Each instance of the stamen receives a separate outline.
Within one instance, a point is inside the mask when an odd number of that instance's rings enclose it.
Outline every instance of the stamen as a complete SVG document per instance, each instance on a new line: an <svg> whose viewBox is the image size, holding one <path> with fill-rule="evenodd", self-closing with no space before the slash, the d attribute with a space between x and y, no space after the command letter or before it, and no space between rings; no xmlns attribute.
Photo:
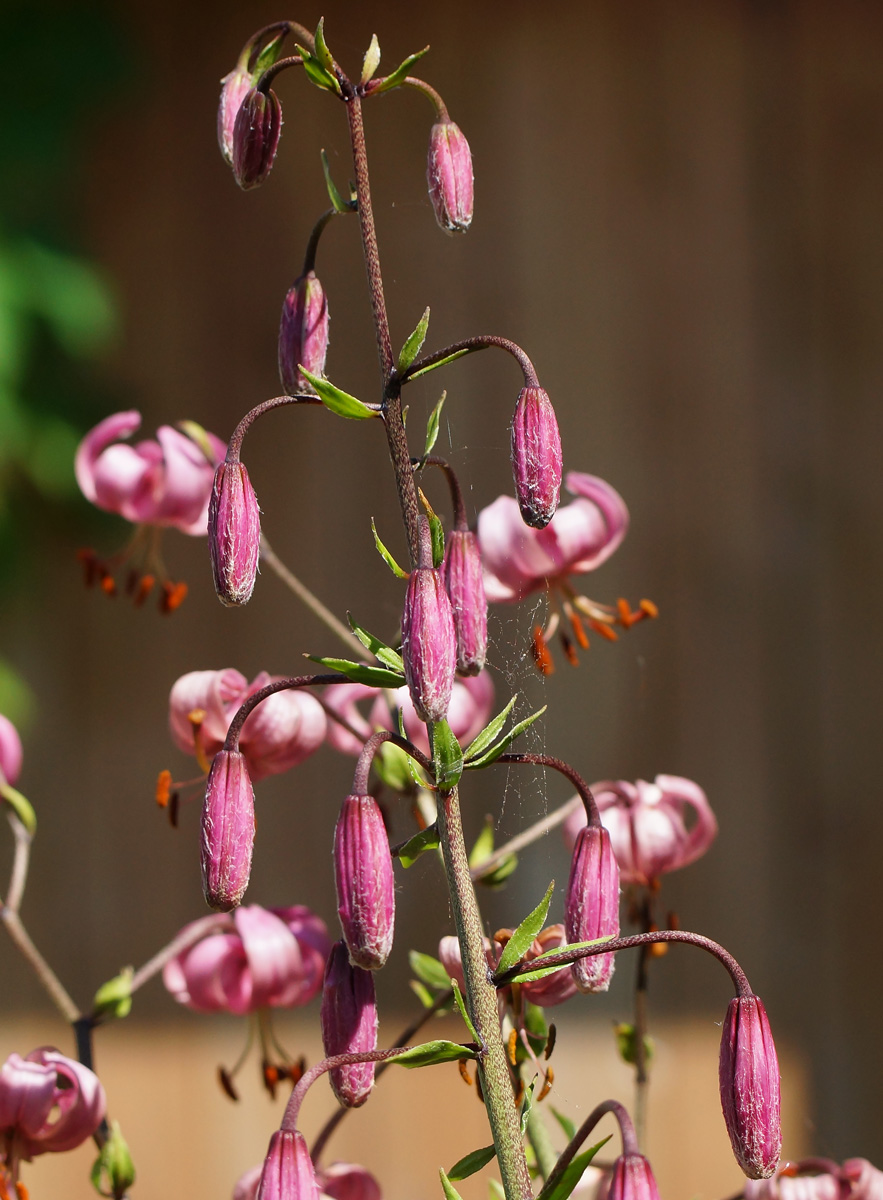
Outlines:
<svg viewBox="0 0 883 1200"><path fill-rule="evenodd" d="M639 608L646 617L653 619L657 618L659 614L658 606L651 600L644 598L639 601Z"/></svg>
<svg viewBox="0 0 883 1200"><path fill-rule="evenodd" d="M172 827L177 829L179 821L180 798L178 791L174 791L170 794L168 813L169 811L169 820Z"/></svg>
<svg viewBox="0 0 883 1200"><path fill-rule="evenodd" d="M519 1077L514 1097L514 1101L516 1108L520 1105L524 1095L525 1085L523 1079Z"/></svg>
<svg viewBox="0 0 883 1200"><path fill-rule="evenodd" d="M584 628L582 621L571 603L565 599L564 606L565 612L568 617L575 636L578 643L583 650L589 650L589 640Z"/></svg>
<svg viewBox="0 0 883 1200"><path fill-rule="evenodd" d="M578 657L575 649L572 643L562 627L559 631L559 638L566 657L570 665L575 667L579 665Z"/></svg>
<svg viewBox="0 0 883 1200"><path fill-rule="evenodd" d="M163 808L167 807L169 803L171 792L172 776L170 770L164 769L159 774L156 785L155 798L158 805Z"/></svg>
<svg viewBox="0 0 883 1200"><path fill-rule="evenodd" d="M467 1085L472 1086L473 1080L469 1074L467 1064L467 1060L463 1059L458 1059L458 1069L461 1077Z"/></svg>
<svg viewBox="0 0 883 1200"><path fill-rule="evenodd" d="M557 1035L557 1026L553 1023L549 1023L548 1036L544 1052L544 1057L547 1061L550 1058L555 1046Z"/></svg>
<svg viewBox="0 0 883 1200"><path fill-rule="evenodd" d="M607 640L612 642L618 640L618 633L608 624L604 624L592 619L589 622L591 628L598 634Z"/></svg>
<svg viewBox="0 0 883 1200"><path fill-rule="evenodd" d="M222 1089L232 1101L238 1102L239 1097L233 1084L231 1076L223 1065L220 1065L217 1070L217 1075L218 1081Z"/></svg>
<svg viewBox="0 0 883 1200"><path fill-rule="evenodd" d="M275 1065L265 1060L262 1064L262 1073L264 1086L271 1098L275 1100L276 1094L276 1088L280 1080L280 1070Z"/></svg>
<svg viewBox="0 0 883 1200"><path fill-rule="evenodd" d="M173 583L170 579L163 582L159 605L160 611L164 614L169 614L175 611L185 599L188 592L188 586L185 582Z"/></svg>
<svg viewBox="0 0 883 1200"><path fill-rule="evenodd" d="M117 589L116 584L112 576L105 570L101 567L102 573L100 580L100 585L101 589L107 596L112 597L116 595Z"/></svg>
<svg viewBox="0 0 883 1200"><path fill-rule="evenodd" d="M133 603L135 607L140 607L143 605L154 586L155 578L152 574L145 574L139 580L133 596Z"/></svg>
<svg viewBox="0 0 883 1200"><path fill-rule="evenodd" d="M545 1078L542 1088L536 1098L537 1102L542 1101L550 1093L554 1080L554 1070L549 1066L546 1071Z"/></svg>
<svg viewBox="0 0 883 1200"><path fill-rule="evenodd" d="M98 580L100 573L98 560L94 552L90 549L81 549L77 551L77 559L82 564L84 571L84 582L87 587L92 587Z"/></svg>
<svg viewBox="0 0 883 1200"><path fill-rule="evenodd" d="M548 676L554 673L555 668L543 630L538 625L534 627L531 649L535 665L542 675Z"/></svg>
<svg viewBox="0 0 883 1200"><path fill-rule="evenodd" d="M516 1029L512 1029L508 1039L508 1055L510 1062L513 1067L517 1066L517 1060L516 1053L518 1038L518 1033Z"/></svg>

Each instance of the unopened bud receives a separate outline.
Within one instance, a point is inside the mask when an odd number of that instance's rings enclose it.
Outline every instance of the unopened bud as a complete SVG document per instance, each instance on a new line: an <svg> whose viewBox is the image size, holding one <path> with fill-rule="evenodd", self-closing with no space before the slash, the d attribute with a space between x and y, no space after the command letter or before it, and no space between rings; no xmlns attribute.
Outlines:
<svg viewBox="0 0 883 1200"><path fill-rule="evenodd" d="M380 809L372 796L350 794L343 802L334 834L334 863L339 916L351 963L368 971L378 969L384 965L392 947L395 909L394 881L389 844Z"/></svg>
<svg viewBox="0 0 883 1200"><path fill-rule="evenodd" d="M519 394L512 425L511 453L516 494L524 524L540 529L548 525L557 510L562 479L562 453L560 436L554 410L547 392L538 386L525 386Z"/></svg>
<svg viewBox="0 0 883 1200"><path fill-rule="evenodd" d="M241 902L249 881L255 832L254 794L244 757L240 752L221 750L215 755L207 781L201 826L201 860L204 895L209 906L219 911L230 911Z"/></svg>
<svg viewBox="0 0 883 1200"><path fill-rule="evenodd" d="M471 224L473 213L473 174L471 153L467 140L457 125L449 120L433 125L430 136L427 171L429 194L439 226L448 233L465 232Z"/></svg>
<svg viewBox="0 0 883 1200"><path fill-rule="evenodd" d="M329 318L327 300L321 283L313 270L297 279L286 295L281 316L278 347L278 363L281 382L286 394L293 395L303 391L314 392L313 387L297 368L301 365L314 375L321 376L324 372L329 336Z"/></svg>
<svg viewBox="0 0 883 1200"><path fill-rule="evenodd" d="M272 1135L257 1190L256 1200L320 1200L320 1194L308 1148L302 1135L297 1131L278 1130Z"/></svg>
<svg viewBox="0 0 883 1200"><path fill-rule="evenodd" d="M438 722L445 719L450 701L456 666L456 641L451 606L440 572L432 567L419 567L412 570L408 583L402 622L402 653L405 675L414 707L421 720Z"/></svg>
<svg viewBox="0 0 883 1200"><path fill-rule="evenodd" d="M605 1200L659 1200L658 1188L648 1160L642 1155L635 1153L626 1153L616 1159L606 1191Z"/></svg>
<svg viewBox="0 0 883 1200"><path fill-rule="evenodd" d="M326 1056L373 1051L377 1046L378 1021L373 973L350 963L346 944L340 941L332 948L326 967L323 985L321 1011L322 1038ZM348 1108L358 1107L365 1103L373 1087L375 1067L371 1062L335 1068L329 1072L331 1086L340 1103Z"/></svg>
<svg viewBox="0 0 883 1200"><path fill-rule="evenodd" d="M245 96L236 115L233 130L232 163L234 174L240 187L247 190L262 183L272 168L281 132L282 114L280 102L272 90L264 92L252 87Z"/></svg>
<svg viewBox="0 0 883 1200"><path fill-rule="evenodd" d="M216 593L223 604L233 606L247 603L252 594L258 567L260 544L260 509L245 466L238 462L223 462L216 470L208 513L208 540Z"/></svg>
<svg viewBox="0 0 883 1200"><path fill-rule="evenodd" d="M722 1109L735 1157L744 1173L751 1179L763 1179L773 1175L778 1165L781 1147L779 1067L774 1043L764 1006L757 996L749 995L734 998L729 1005L722 1033L719 1070Z"/></svg>
<svg viewBox="0 0 883 1200"><path fill-rule="evenodd" d="M252 77L248 70L238 66L223 79L218 111L217 129L219 146L226 162L231 165L233 161L234 129L236 118L242 103L252 86Z"/></svg>
<svg viewBox="0 0 883 1200"><path fill-rule="evenodd" d="M480 549L476 534L468 530L453 530L448 537L444 566L445 585L451 606L456 640L456 669L461 676L477 675L484 667L487 649L487 602L484 588Z"/></svg>
<svg viewBox="0 0 883 1200"><path fill-rule="evenodd" d="M335 1162L320 1172L318 1180L323 1196L328 1196L335 1200L382 1200L381 1189L375 1177L361 1165L342 1162Z"/></svg>
<svg viewBox="0 0 883 1200"><path fill-rule="evenodd" d="M619 870L607 830L601 825L588 825L579 831L574 849L565 903L565 927L568 943L586 942L603 937L616 937L619 933ZM607 991L613 973L615 956L611 953L588 956L573 962L572 971L577 988L582 992Z"/></svg>

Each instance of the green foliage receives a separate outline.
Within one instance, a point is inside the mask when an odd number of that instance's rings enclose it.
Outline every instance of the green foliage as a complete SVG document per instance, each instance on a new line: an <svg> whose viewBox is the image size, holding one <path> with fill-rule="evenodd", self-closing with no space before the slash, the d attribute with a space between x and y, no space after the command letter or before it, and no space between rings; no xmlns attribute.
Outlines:
<svg viewBox="0 0 883 1200"><path fill-rule="evenodd" d="M132 1008L131 985L134 970L130 967L124 969L120 974L102 985L96 993L93 1002L93 1010L96 1015L118 1018L123 1018L128 1015Z"/></svg>
<svg viewBox="0 0 883 1200"><path fill-rule="evenodd" d="M421 1068L426 1066L475 1058L477 1053L471 1048L445 1039L439 1039L416 1046L390 1057L385 1061L413 1069Z"/></svg>
<svg viewBox="0 0 883 1200"><path fill-rule="evenodd" d="M497 968L497 974L502 974L516 964L524 955L544 925L554 889L554 881L552 881L539 905L521 922L505 946Z"/></svg>
<svg viewBox="0 0 883 1200"><path fill-rule="evenodd" d="M496 1157L496 1150L494 1146L490 1145L469 1153L463 1157L451 1167L447 1174L448 1180L459 1181L465 1179L479 1171Z"/></svg>
<svg viewBox="0 0 883 1200"><path fill-rule="evenodd" d="M422 348L427 333L430 315L430 309L427 307L413 332L409 335L400 352L397 363L397 369L400 374L404 373L414 361Z"/></svg>
<svg viewBox="0 0 883 1200"><path fill-rule="evenodd" d="M356 682L379 688L397 688L403 686L405 681L403 676L389 670L348 660L331 657L321 657L306 655L309 660L332 670L340 672Z"/></svg>
<svg viewBox="0 0 883 1200"><path fill-rule="evenodd" d="M446 391L443 391L439 400L431 412L427 422L426 437L424 452L424 457L428 456L432 451L436 443L439 434L441 413L446 397Z"/></svg>

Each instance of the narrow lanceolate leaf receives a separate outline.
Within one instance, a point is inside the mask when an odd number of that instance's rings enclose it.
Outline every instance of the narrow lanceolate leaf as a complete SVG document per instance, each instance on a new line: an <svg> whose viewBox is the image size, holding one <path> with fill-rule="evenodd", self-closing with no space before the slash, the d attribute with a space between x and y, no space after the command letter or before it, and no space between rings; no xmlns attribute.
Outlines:
<svg viewBox="0 0 883 1200"><path fill-rule="evenodd" d="M347 212L352 210L351 203L344 201L332 179L330 168L326 152L323 148L321 151L321 160L327 189L330 201L336 212L341 213Z"/></svg>
<svg viewBox="0 0 883 1200"><path fill-rule="evenodd" d="M410 839L399 849L397 857L404 868L409 868L424 853L429 850L437 849L440 843L437 827L433 825L419 832Z"/></svg>
<svg viewBox="0 0 883 1200"><path fill-rule="evenodd" d="M570 1196L586 1169L600 1149L609 1141L612 1135L608 1135L601 1141L573 1159L556 1185L550 1192L542 1191L538 1200L566 1200Z"/></svg>
<svg viewBox="0 0 883 1200"><path fill-rule="evenodd" d="M464 752L464 760L467 764L478 757L492 744L499 734L515 704L517 697L513 697L507 705L473 740Z"/></svg>
<svg viewBox="0 0 883 1200"><path fill-rule="evenodd" d="M524 955L544 925L554 889L554 881L552 881L539 905L522 921L505 946L497 968L497 973L501 974L517 963Z"/></svg>
<svg viewBox="0 0 883 1200"><path fill-rule="evenodd" d="M409 986L425 1008L431 1008L435 1002L435 997L426 986L417 980L409 980Z"/></svg>
<svg viewBox="0 0 883 1200"><path fill-rule="evenodd" d="M427 307L416 327L404 344L398 358L397 367L399 374L404 373L410 365L414 362L422 347L426 337L430 315L430 308Z"/></svg>
<svg viewBox="0 0 883 1200"><path fill-rule="evenodd" d="M540 1076L536 1074L525 1090L522 1102L520 1124L520 1129L522 1137L526 1134L529 1117L537 1084Z"/></svg>
<svg viewBox="0 0 883 1200"><path fill-rule="evenodd" d="M515 871L518 865L518 856L513 853L507 855L490 873L481 876L477 881L483 887L494 889L501 888L510 875Z"/></svg>
<svg viewBox="0 0 883 1200"><path fill-rule="evenodd" d="M476 1030L468 1014L462 994L458 982L452 978L449 982L453 990L455 1002L462 1018L474 1041L481 1043L480 1039Z"/></svg>
<svg viewBox="0 0 883 1200"><path fill-rule="evenodd" d="M506 752L516 739L545 712L547 705L542 708L512 728L506 735L486 752L466 764L469 769L478 769L488 766L497 760L502 754Z"/></svg>
<svg viewBox="0 0 883 1200"><path fill-rule="evenodd" d="M461 748L447 721L443 720L432 724L432 756L436 785L443 790L450 790L459 782L463 768L463 757Z"/></svg>
<svg viewBox="0 0 883 1200"><path fill-rule="evenodd" d="M410 575L401 568L392 555L381 540L377 532L375 523L373 517L371 523L376 548L394 575L401 579L407 579Z"/></svg>
<svg viewBox="0 0 883 1200"><path fill-rule="evenodd" d="M365 84L372 78L376 71L380 61L381 56L381 52L378 40L375 33L372 38L363 60L363 67L361 77L361 83Z"/></svg>
<svg viewBox="0 0 883 1200"><path fill-rule="evenodd" d="M572 1140L576 1133L576 1124L568 1117L550 1105L551 1111L554 1117L564 1132L568 1141Z"/></svg>
<svg viewBox="0 0 883 1200"><path fill-rule="evenodd" d="M18 791L9 784L1 784L0 789L0 797L10 807L26 830L32 837L35 833L37 824L35 811L29 801Z"/></svg>
<svg viewBox="0 0 883 1200"><path fill-rule="evenodd" d="M490 1145L467 1154L451 1167L447 1174L448 1180L459 1181L465 1179L476 1173L493 1160L496 1155L496 1150L494 1146Z"/></svg>
<svg viewBox="0 0 883 1200"><path fill-rule="evenodd" d="M412 66L429 50L429 45L422 50L411 55L400 64L393 73L380 81L376 90L381 92L390 90L401 85L409 74Z"/></svg>
<svg viewBox="0 0 883 1200"><path fill-rule="evenodd" d="M434 513L429 519L429 524L432 548L432 559L433 567L437 568L441 566L445 556L445 534L442 522Z"/></svg>
<svg viewBox="0 0 883 1200"><path fill-rule="evenodd" d="M470 1047L443 1039L425 1043L395 1055L385 1061L413 1069L443 1063L476 1058L476 1051Z"/></svg>
<svg viewBox="0 0 883 1200"><path fill-rule="evenodd" d="M408 374L408 378L413 380L474 351L472 347L459 350L448 355L441 359L418 370Z"/></svg>
<svg viewBox="0 0 883 1200"><path fill-rule="evenodd" d="M371 408L355 397L343 391L322 377L314 375L307 370L302 364L298 364L298 370L307 378L326 407L337 414L350 419L366 419L379 416L378 411Z"/></svg>
<svg viewBox="0 0 883 1200"><path fill-rule="evenodd" d="M386 643L369 632L357 623L349 611L346 618L353 632L366 648L386 666L392 669L404 672L402 657Z"/></svg>
<svg viewBox="0 0 883 1200"><path fill-rule="evenodd" d="M316 57L324 68L331 74L333 71L334 61L326 43L324 33L324 17L321 17L315 35L315 39Z"/></svg>
<svg viewBox="0 0 883 1200"><path fill-rule="evenodd" d="M494 851L494 830L493 819L488 815L468 857L468 865L472 868L482 864Z"/></svg>
<svg viewBox="0 0 883 1200"><path fill-rule="evenodd" d="M450 977L443 964L437 959L430 955L413 950L409 952L409 964L414 975L426 985L439 990L448 990L451 985Z"/></svg>
<svg viewBox="0 0 883 1200"><path fill-rule="evenodd" d="M440 1168L439 1173L445 1197L445 1200L462 1200L459 1194L450 1181L444 1170Z"/></svg>
<svg viewBox="0 0 883 1200"><path fill-rule="evenodd" d="M365 664L337 658L305 655L309 660L332 670L338 671L357 682L373 687L382 688L398 688L404 685L404 677L398 673L384 668L369 666Z"/></svg>
<svg viewBox="0 0 883 1200"><path fill-rule="evenodd" d="M439 400L431 412L427 422L426 439L424 451L424 457L429 455L435 446L439 434L441 413L446 397L446 391L443 391Z"/></svg>
<svg viewBox="0 0 883 1200"><path fill-rule="evenodd" d="M585 942L573 943L557 947L531 960L530 969L518 974L515 980L520 983L532 981L543 978L560 970L568 969L570 964L542 967L542 959L570 951L600 945L611 940L614 936L610 934L600 938Z"/></svg>
<svg viewBox="0 0 883 1200"><path fill-rule="evenodd" d="M340 85L335 75L326 68L318 58L300 45L296 45L296 51L301 56L306 75L315 85L325 90L333 91L340 94Z"/></svg>

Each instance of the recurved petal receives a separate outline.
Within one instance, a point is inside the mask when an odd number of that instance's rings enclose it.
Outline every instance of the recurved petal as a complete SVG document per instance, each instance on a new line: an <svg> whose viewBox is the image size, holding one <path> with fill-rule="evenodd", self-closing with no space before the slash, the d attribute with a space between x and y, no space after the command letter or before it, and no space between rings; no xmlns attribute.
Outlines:
<svg viewBox="0 0 883 1200"><path fill-rule="evenodd" d="M27 1058L49 1068L54 1074L55 1089L51 1116L38 1132L27 1139L26 1144L30 1156L48 1151L57 1152L73 1149L91 1136L103 1118L106 1108L105 1093L99 1080L91 1070L50 1047L34 1050Z"/></svg>
<svg viewBox="0 0 883 1200"><path fill-rule="evenodd" d="M110 444L131 435L141 424L141 414L134 410L114 414L104 419L82 439L75 456L75 473L79 487L87 499L94 503L98 503L95 481L95 466L98 459Z"/></svg>

